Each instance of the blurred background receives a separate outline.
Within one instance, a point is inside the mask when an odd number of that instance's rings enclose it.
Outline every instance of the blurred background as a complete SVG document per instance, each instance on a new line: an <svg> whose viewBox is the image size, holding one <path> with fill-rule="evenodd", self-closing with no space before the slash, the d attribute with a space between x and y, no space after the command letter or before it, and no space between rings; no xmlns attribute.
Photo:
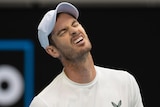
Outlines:
<svg viewBox="0 0 160 107"><path fill-rule="evenodd" d="M79 20L85 28L93 45L92 51L91 51L96 65L98 65L110 68L126 70L127 71L134 75L140 87L144 105L146 107L154 107L159 105L159 77L160 51L159 52L160 46L160 0L65 0L72 3L79 9L80 15ZM50 9L54 9L58 2L62 0L0 0L0 107L28 107L33 97L37 94L53 80L55 76L61 72L62 66L58 60L50 57L40 45L37 36L37 28L40 21L44 14Z"/></svg>

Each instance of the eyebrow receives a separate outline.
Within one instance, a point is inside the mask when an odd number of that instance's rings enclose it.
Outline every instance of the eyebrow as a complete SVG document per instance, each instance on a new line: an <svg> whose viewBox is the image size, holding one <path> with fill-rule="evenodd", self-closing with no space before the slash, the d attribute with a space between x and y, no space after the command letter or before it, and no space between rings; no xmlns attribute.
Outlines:
<svg viewBox="0 0 160 107"><path fill-rule="evenodd" d="M62 31L66 29L66 27L63 28L57 31L56 35L59 35ZM75 25L73 24L79 22L77 20L73 20L71 24L71 25Z"/></svg>

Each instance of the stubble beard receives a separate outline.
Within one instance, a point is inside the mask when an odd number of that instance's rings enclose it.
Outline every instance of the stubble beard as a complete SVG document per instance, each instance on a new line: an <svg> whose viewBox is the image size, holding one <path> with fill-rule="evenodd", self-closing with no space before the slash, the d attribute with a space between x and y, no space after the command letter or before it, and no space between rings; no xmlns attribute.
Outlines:
<svg viewBox="0 0 160 107"><path fill-rule="evenodd" d="M89 46L84 49L83 49L76 53L74 53L71 51L67 53L69 54L65 53L63 55L64 59L70 61L74 62L77 61L81 61L85 59L86 57L90 52L92 48L92 46L90 42Z"/></svg>

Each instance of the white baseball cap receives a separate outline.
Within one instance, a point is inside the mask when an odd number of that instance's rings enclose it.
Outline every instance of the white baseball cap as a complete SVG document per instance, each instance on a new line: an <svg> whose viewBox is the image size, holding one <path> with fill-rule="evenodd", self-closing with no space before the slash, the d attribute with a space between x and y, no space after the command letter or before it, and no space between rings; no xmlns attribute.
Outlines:
<svg viewBox="0 0 160 107"><path fill-rule="evenodd" d="M77 19L79 15L78 9L74 6L71 4L67 2L62 2L58 4L55 10L51 10L46 13L42 19L38 27L38 38L41 45L44 49L48 46L49 46L49 42L48 37L50 33L51 33L54 28L56 20L57 13L59 13L63 12L68 13L72 15Z"/></svg>

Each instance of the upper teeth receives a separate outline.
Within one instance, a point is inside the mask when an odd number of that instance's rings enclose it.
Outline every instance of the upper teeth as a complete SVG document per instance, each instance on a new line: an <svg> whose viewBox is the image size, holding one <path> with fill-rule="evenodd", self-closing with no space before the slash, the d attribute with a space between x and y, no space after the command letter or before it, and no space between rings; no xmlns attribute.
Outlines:
<svg viewBox="0 0 160 107"><path fill-rule="evenodd" d="M75 44L79 42L84 38L82 37L80 37L74 41Z"/></svg>

